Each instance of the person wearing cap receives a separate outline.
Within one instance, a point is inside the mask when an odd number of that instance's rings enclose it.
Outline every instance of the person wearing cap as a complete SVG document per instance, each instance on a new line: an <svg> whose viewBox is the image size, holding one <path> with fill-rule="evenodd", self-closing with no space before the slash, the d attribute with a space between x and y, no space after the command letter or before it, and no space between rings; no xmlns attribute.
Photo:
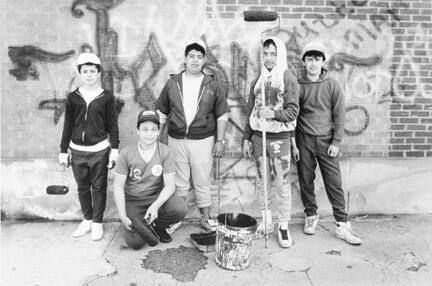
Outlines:
<svg viewBox="0 0 432 286"><path fill-rule="evenodd" d="M136 129L137 127L138 142L122 149L119 156L114 172L114 197L120 218L124 226L123 232L125 240L129 247L136 249L142 248L145 244L145 239L131 229L132 219L146 220L149 224L153 224L161 242L167 243L173 241L166 228L181 221L185 216L187 208L185 201L175 194L175 156L173 152L167 145L157 142L159 131L160 120L158 114L152 110L139 112Z"/></svg>
<svg viewBox="0 0 432 286"><path fill-rule="evenodd" d="M326 192L333 209L333 214L336 221L336 236L354 245L361 244L361 239L353 233L345 208L346 204L342 187L339 159L339 148L344 132L345 116L344 95L338 82L330 76L324 66L326 56L324 46L319 42L310 42L303 48L302 59L306 69L306 74L299 79L300 89L300 110L296 132L296 139L298 148L295 152L295 156L299 157L298 166L298 173L301 192L301 198L305 208L305 218L304 233L311 235L315 233L319 218L314 189L315 170L318 162L320 168Z"/></svg>
<svg viewBox="0 0 432 286"><path fill-rule="evenodd" d="M103 214L106 206L107 180L108 169L112 169L118 155L119 137L119 132L115 99L110 91L102 89L100 85L101 65L100 59L94 53L81 53L77 60L77 69L82 85L67 96L65 106L65 116L60 148L59 161L62 166L67 167L71 165L77 185L79 200L84 219L73 233L72 237L80 237L91 231L91 238L96 241L103 237Z"/></svg>
<svg viewBox="0 0 432 286"><path fill-rule="evenodd" d="M215 221L211 219L210 214L211 199L210 192L211 171L213 157L221 157L224 149L224 138L227 124L229 109L225 95L221 91L217 81L212 75L204 74L203 69L206 53L205 45L201 39L191 39L186 45L184 55L185 70L177 74L171 75L164 87L156 103L161 119L161 136L166 125L168 129L168 145L173 148L176 156L176 192L185 199L190 188L190 179L192 179L196 205L199 209L202 217L202 226L210 230L215 228Z"/></svg>
<svg viewBox="0 0 432 286"><path fill-rule="evenodd" d="M267 37L261 45L261 73L251 84L250 92L246 110L246 124L243 136L243 153L245 157L255 157L258 188L257 193L262 215L262 220L257 229L256 237L259 238L268 233L274 232L274 226L272 220L271 210L265 210L264 184L268 184L266 189L271 190L270 171L274 178L276 190L274 194L278 218L278 225L277 234L279 245L283 248L290 248L293 244L288 225L291 213L291 183L289 177L291 154L291 146L295 146L294 132L299 108L298 97L298 82L288 68L285 45L278 37ZM266 146L267 162L263 162L263 132L266 132ZM267 163L267 182L263 180L263 165ZM265 102L262 101L263 86L264 90ZM268 196L269 206L271 203L270 195Z"/></svg>

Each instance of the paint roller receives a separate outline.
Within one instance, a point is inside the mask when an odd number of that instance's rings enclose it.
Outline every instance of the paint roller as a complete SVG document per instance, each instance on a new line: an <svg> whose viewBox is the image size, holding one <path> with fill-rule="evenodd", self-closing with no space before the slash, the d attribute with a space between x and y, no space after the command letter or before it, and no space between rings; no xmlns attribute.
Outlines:
<svg viewBox="0 0 432 286"><path fill-rule="evenodd" d="M273 11L244 11L244 21L249 22L264 22L273 21L279 18L277 13Z"/></svg>
<svg viewBox="0 0 432 286"><path fill-rule="evenodd" d="M280 25L280 19L277 13L273 11L244 11L244 20L248 22L267 22L277 20L279 21L277 26L274 28L266 30L261 33L261 38L263 38L263 34L270 31L276 30L276 34L278 33ZM264 220L265 244L265 248L267 248L268 233L267 232L268 198L268 189L267 164L266 138L265 129L262 133L262 137L263 155L262 153L263 161L263 171L264 191L265 211ZM263 107L265 104L265 91L264 84L265 83L261 82L261 96Z"/></svg>

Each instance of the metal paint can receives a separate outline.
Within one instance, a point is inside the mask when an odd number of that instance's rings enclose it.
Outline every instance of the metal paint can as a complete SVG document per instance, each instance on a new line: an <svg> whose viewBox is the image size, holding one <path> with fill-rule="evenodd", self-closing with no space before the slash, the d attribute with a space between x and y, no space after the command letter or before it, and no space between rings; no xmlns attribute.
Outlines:
<svg viewBox="0 0 432 286"><path fill-rule="evenodd" d="M215 260L216 264L222 268L232 270L241 270L245 269L250 265L250 261L253 244L253 240L257 227L257 220L248 215L240 213L224 213L226 214L221 214L217 217L218 223L216 231Z"/></svg>

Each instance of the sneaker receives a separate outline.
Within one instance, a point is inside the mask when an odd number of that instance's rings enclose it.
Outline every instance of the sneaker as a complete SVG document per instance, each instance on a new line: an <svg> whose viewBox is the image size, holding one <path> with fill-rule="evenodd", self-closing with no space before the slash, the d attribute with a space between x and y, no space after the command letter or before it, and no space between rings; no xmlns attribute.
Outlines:
<svg viewBox="0 0 432 286"><path fill-rule="evenodd" d="M92 223L91 226L91 239L95 241L99 240L103 237L104 231L103 233L103 228L102 223Z"/></svg>
<svg viewBox="0 0 432 286"><path fill-rule="evenodd" d="M200 224L202 225L200 226L209 231L215 231L217 226L217 222L215 220L211 219L202 219Z"/></svg>
<svg viewBox="0 0 432 286"><path fill-rule="evenodd" d="M319 217L317 213L316 215L310 216L306 216L305 218L304 233L310 235L311 235L315 234L318 223Z"/></svg>
<svg viewBox="0 0 432 286"><path fill-rule="evenodd" d="M79 225L76 229L72 234L72 236L76 238L84 235L89 232L90 232L92 223L92 220L88 220L84 219Z"/></svg>
<svg viewBox="0 0 432 286"><path fill-rule="evenodd" d="M350 222L336 222L336 236L344 240L350 244L353 245L359 245L361 244L361 240L353 231Z"/></svg>
<svg viewBox="0 0 432 286"><path fill-rule="evenodd" d="M178 229L181 227L182 223L183 222L179 221L176 223L172 224L167 228L166 229L166 230L168 234L172 234Z"/></svg>
<svg viewBox="0 0 432 286"><path fill-rule="evenodd" d="M167 232L166 228L159 228L158 226L154 226L156 227L154 228L156 232L159 237L159 241L163 243L169 243L173 240L172 239L171 235Z"/></svg>
<svg viewBox="0 0 432 286"><path fill-rule="evenodd" d="M254 238L256 239L260 239L265 236L265 225L262 221L258 226ZM268 226L267 224L267 234L273 233L274 231L274 226L273 224L269 224Z"/></svg>
<svg viewBox="0 0 432 286"><path fill-rule="evenodd" d="M290 234L287 223L283 228L283 224L279 224L278 231L278 240L280 247L284 248L288 248L292 246L293 245L293 241L290 235Z"/></svg>

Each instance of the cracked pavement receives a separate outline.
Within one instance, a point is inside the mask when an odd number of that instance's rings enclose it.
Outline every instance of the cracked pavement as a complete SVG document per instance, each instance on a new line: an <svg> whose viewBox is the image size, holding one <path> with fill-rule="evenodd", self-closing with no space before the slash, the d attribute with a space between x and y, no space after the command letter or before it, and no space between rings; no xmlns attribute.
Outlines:
<svg viewBox="0 0 432 286"><path fill-rule="evenodd" d="M294 219L290 224L290 231L296 245L289 249L282 249L278 246L276 234L269 235L268 248L264 248L264 239L254 241L250 268L240 271L233 271L222 269L214 263L214 253L204 253L208 258L203 269L199 269L193 281L182 282L165 273L157 273L148 268L143 268L142 263L151 250L160 250L153 253L163 253L169 249L191 247L189 233L201 231L197 224L185 224L173 234L173 243L149 247L136 251L127 247L119 230L120 222L112 222L104 224L105 234L101 241L92 242L89 235L74 240L70 235L78 222L2 222L1 242L1 285L125 285L129 286L150 285L324 285L429 285L432 275L432 214L374 217L366 216L352 220L353 227L363 240L362 246L351 246L334 236L334 224L330 217L321 220L316 234L311 236L302 234L302 219Z"/></svg>

